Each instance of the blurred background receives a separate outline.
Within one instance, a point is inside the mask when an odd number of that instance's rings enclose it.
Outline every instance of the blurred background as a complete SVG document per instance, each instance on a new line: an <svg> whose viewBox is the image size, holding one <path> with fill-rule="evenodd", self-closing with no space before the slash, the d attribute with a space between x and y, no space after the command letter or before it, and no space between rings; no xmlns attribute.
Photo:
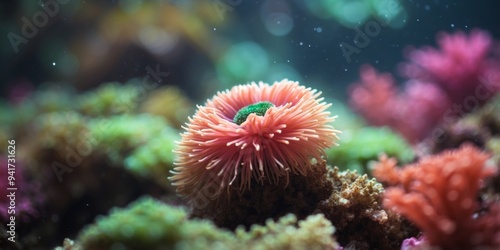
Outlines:
<svg viewBox="0 0 500 250"><path fill-rule="evenodd" d="M452 102L461 103L464 96L449 100L456 93L468 95L480 83L476 80L485 73L499 72L500 5L497 1L393 0L265 0L148 0L1 0L0 5L0 90L0 148L7 149L7 141L15 139L19 193L18 233L19 241L17 248L52 247L62 244L64 238L76 238L81 229L114 207L122 207L146 194L169 204L183 205L167 179L173 166L175 142L180 139L181 126L195 110L195 104L202 104L219 91L251 81L272 82L287 78L322 91L328 102L334 102L331 113L340 117L334 126L342 131L342 147L327 151L330 164L369 173L366 163L377 158L381 151L405 163L414 160L413 143L420 142L443 117L443 112L451 107ZM408 84L417 87L398 92L405 78L401 73L401 63L408 59L418 68L423 60L407 55L413 47L432 55L436 52L449 62L445 84ZM362 71L358 92L352 91L351 105L372 125L390 127L405 138L385 128L365 128L362 120L341 104L348 101L352 84L360 80L360 70L365 63L373 66ZM476 134L454 129L458 139L445 147L430 145L427 154L455 146L468 139L481 146L488 147ZM0 170L0 221L7 221L5 186L6 172ZM443 88L464 70L468 70L456 88ZM436 37L446 32L450 41L448 48L438 45ZM376 72L394 73L395 80L386 74ZM0 248L4 249L4 242L0 236ZM438 47L434 52L425 46ZM0 159L8 154L1 150ZM3 159L0 168L7 168ZM470 36L473 30L483 30Z"/></svg>
<svg viewBox="0 0 500 250"><path fill-rule="evenodd" d="M215 0L211 1L173 0L134 1L128 0L97 1L93 0L61 0L23 1L5 0L0 3L1 19L0 29L2 36L0 50L0 74L2 97L7 98L21 87L31 89L45 82L52 82L81 91L92 89L105 82L113 81L124 82L132 78L142 79L148 75L148 67L162 73L160 85L176 85L198 104L218 91L237 84L260 80L270 82L286 77L320 89L332 97L345 99L347 85L357 79L361 64L371 64L381 71L394 71L398 63L402 61L404 49L409 46L435 45L435 35L441 31L450 32L477 28L487 30L496 40L500 35L498 24L500 9L494 0L480 2L433 0L421 1L399 0L351 0L285 1ZM360 32L369 40L365 43L361 34L356 45L354 40ZM350 53L347 57L341 45Z"/></svg>

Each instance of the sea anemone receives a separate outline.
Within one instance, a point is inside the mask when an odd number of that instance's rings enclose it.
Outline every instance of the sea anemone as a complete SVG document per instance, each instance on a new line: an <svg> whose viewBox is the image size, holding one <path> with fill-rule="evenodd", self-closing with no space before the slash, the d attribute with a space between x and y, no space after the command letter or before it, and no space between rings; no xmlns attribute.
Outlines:
<svg viewBox="0 0 500 250"><path fill-rule="evenodd" d="M192 199L216 199L225 188L229 193L230 187L236 187L241 192L250 188L253 179L262 185L265 181L276 184L280 178L285 177L288 183L289 173L306 175L314 161L324 161L324 150L336 144L338 132L329 123L335 120L326 109L332 104L322 103L321 93L286 79L271 85L262 82L236 86L223 92L219 92L203 106L199 106L194 116L190 118L175 151L177 158L171 179L179 194Z"/></svg>

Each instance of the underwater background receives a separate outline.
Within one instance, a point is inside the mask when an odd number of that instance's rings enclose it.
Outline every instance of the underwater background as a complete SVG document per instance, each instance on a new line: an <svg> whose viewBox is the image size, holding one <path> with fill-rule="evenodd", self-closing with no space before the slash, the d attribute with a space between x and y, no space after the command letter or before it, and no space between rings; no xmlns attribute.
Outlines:
<svg viewBox="0 0 500 250"><path fill-rule="evenodd" d="M500 6L496 1L330 0L305 1L195 0L108 1L74 0L5 1L0 2L0 82L0 249L500 249L500 28Z"/></svg>

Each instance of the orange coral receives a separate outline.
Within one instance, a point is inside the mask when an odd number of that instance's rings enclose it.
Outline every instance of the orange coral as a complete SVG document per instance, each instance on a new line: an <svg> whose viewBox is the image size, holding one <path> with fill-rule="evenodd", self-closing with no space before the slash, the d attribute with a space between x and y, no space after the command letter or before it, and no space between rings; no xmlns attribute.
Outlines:
<svg viewBox="0 0 500 250"><path fill-rule="evenodd" d="M374 175L378 178L390 184L398 184L396 186L388 188L384 195L384 206L400 213L417 225L424 233L426 239L432 246L439 246L443 249L470 249L480 246L500 246L500 219L496 218L500 215L498 204L491 206L490 212L481 215L477 214L479 205L476 199L483 179L494 174L496 169L486 166L489 155L482 152L470 145L466 145L457 150L445 152L439 155L424 158L418 163L410 165L402 169L395 169L395 161L382 156L380 163L375 166ZM388 177L383 176L387 173Z"/></svg>

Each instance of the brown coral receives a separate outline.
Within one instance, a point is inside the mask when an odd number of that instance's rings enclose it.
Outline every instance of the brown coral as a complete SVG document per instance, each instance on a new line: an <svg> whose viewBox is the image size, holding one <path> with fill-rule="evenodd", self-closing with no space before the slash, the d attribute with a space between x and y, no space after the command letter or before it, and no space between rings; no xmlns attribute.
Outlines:
<svg viewBox="0 0 500 250"><path fill-rule="evenodd" d="M498 217L498 205L491 206L490 211L483 214L477 214L479 205L476 201L481 183L483 179L494 174L494 169L485 166L489 156L470 145L466 145L457 150L445 152L439 155L423 158L420 162L408 166L401 170L394 170L400 172L398 186L388 188L385 193L384 206L400 213L417 225L424 233L425 238L431 245L440 247L444 249L470 249L481 246L486 247L499 247L500 225L496 224L499 220L490 220ZM387 162L382 161L376 168L389 168ZM381 175L377 174L378 178L384 179Z"/></svg>
<svg viewBox="0 0 500 250"><path fill-rule="evenodd" d="M369 179L367 175L360 175L353 171L341 171L336 167L329 170L328 177L333 185L334 190L331 194L329 198L319 203L317 212L325 213L326 218L328 218L337 229L337 239L340 244L349 247L354 247L357 249L399 249L399 243L405 238L416 235L417 231L398 215L390 211L386 211L382 206L382 195L384 190L381 184L374 179Z"/></svg>

